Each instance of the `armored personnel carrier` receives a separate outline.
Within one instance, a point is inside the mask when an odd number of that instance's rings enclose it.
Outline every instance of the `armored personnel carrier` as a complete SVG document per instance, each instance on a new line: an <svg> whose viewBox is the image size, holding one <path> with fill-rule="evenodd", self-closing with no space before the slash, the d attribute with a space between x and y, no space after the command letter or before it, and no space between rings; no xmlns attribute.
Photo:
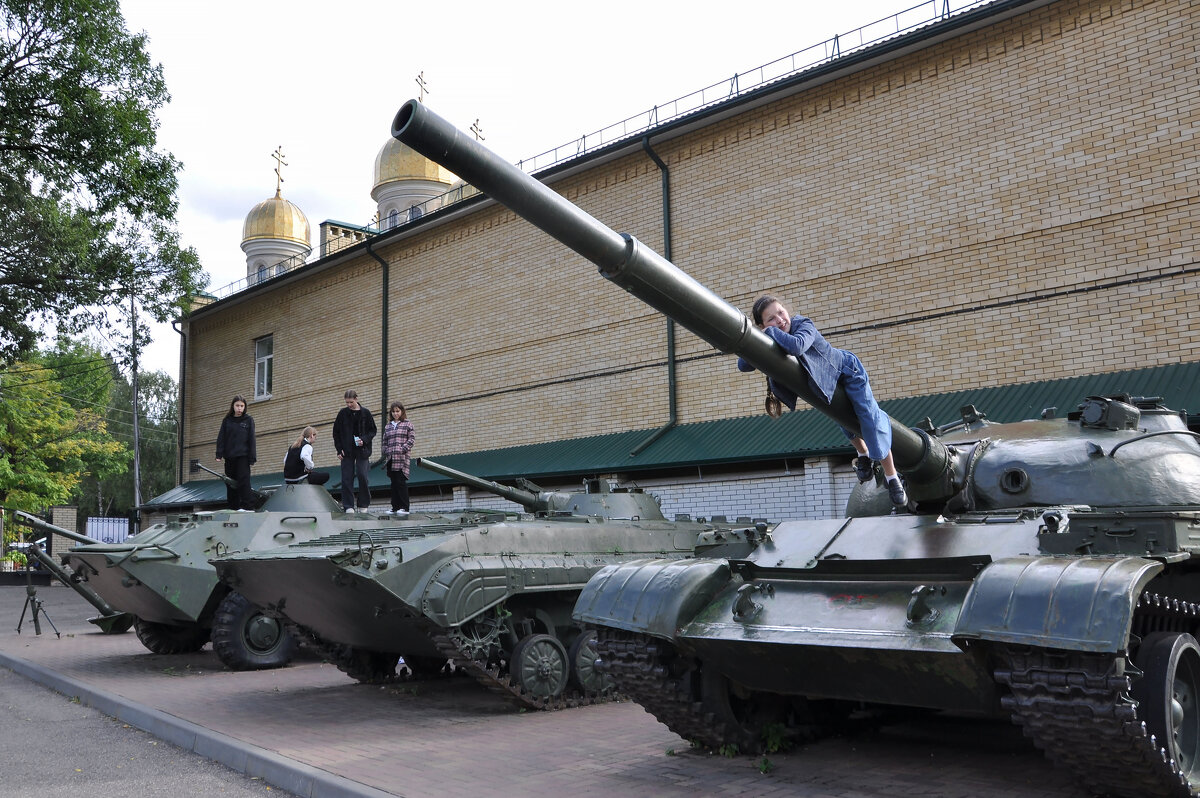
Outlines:
<svg viewBox="0 0 1200 798"><path fill-rule="evenodd" d="M970 407L952 424L909 429L892 419L894 460L906 481L912 512L894 513L881 488L869 482L854 493L845 519L781 522L750 555L723 559L655 560L615 564L598 572L580 594L574 618L598 630L598 669L668 726L690 740L752 751L783 735L820 735L851 708L900 705L1011 717L1043 749L1098 793L1129 797L1195 795L1200 784L1200 573L1200 447L1181 416L1148 397L1090 396L1068 417L995 425ZM859 429L843 390L828 404L810 390L804 369L736 309L628 235L619 235L448 124L420 103L409 101L396 116L392 134L597 264L601 274L726 353L736 353L847 429Z"/></svg>
<svg viewBox="0 0 1200 798"><path fill-rule="evenodd" d="M639 489L614 489L606 479L590 479L580 492L545 491L524 479L522 488L507 487L422 459L417 464L518 503L522 513L491 512L487 517L345 530L265 551L231 552L211 559L221 580L320 649L347 674L363 682L376 683L397 679L399 660L417 676L433 675L449 661L490 688L529 708L550 709L605 699L611 692L611 681L595 670L594 636L572 621L571 613L582 586L602 567L645 557L684 558L707 552L717 555L743 554L769 530L767 524L746 519L737 524L665 519L656 500Z"/></svg>
<svg viewBox="0 0 1200 798"><path fill-rule="evenodd" d="M198 650L211 639L215 653L232 670L264 669L285 666L294 655L297 641L272 617L263 613L243 595L221 584L208 558L227 552L273 548L287 543L342 532L361 532L385 525L430 522L431 516L416 515L401 522L370 515L346 515L323 487L303 483L285 485L259 497L264 500L256 512L217 511L176 515L118 543L89 543L71 548L62 559L71 568L70 581L106 601L104 611L131 615L139 640L154 654L175 654ZM470 513L438 516L460 520L478 518Z"/></svg>

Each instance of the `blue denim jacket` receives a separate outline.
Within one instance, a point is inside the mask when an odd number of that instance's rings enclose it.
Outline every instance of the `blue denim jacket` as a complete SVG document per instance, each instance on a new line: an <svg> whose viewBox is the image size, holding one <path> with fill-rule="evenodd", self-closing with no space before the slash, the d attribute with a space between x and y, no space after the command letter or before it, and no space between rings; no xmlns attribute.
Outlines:
<svg viewBox="0 0 1200 798"><path fill-rule="evenodd" d="M789 334L774 327L767 327L764 331L784 350L798 359L808 373L810 386L828 402L831 400L843 368L844 351L833 347L827 342L809 318L799 315L792 317ZM773 392L791 411L795 409L797 397L794 392L772 379L770 385ZM754 371L754 367L739 357L738 369L745 372Z"/></svg>

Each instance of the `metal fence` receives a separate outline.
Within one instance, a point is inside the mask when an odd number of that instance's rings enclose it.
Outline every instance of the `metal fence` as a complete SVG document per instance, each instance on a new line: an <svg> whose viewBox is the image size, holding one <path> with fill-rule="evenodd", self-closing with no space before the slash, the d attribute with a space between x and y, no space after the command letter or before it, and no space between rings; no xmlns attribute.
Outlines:
<svg viewBox="0 0 1200 798"><path fill-rule="evenodd" d="M120 517L89 517L87 520L85 533L88 537L103 543L119 543L125 541L129 535L130 522L128 518Z"/></svg>

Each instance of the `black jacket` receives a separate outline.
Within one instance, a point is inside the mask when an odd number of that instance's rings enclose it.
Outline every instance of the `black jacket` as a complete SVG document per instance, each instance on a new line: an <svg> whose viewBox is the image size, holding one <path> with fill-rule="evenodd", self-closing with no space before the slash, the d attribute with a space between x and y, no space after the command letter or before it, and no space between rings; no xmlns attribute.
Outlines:
<svg viewBox="0 0 1200 798"><path fill-rule="evenodd" d="M371 444L377 432L375 421L369 410L360 404L358 412L345 407L340 410L335 420L332 431L335 451L344 457L369 457L372 451ZM362 439L363 445L356 449L353 439L356 435Z"/></svg>
<svg viewBox="0 0 1200 798"><path fill-rule="evenodd" d="M216 443L216 457L220 459L247 456L251 465L256 463L255 427L253 418L246 413L239 417L228 415L223 419Z"/></svg>

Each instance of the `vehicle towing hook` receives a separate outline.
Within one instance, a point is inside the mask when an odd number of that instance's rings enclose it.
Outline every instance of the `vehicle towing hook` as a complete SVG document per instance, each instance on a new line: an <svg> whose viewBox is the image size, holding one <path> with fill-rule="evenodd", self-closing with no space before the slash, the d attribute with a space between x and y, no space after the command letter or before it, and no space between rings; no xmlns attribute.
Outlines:
<svg viewBox="0 0 1200 798"><path fill-rule="evenodd" d="M939 592L938 588L926 585L921 585L913 589L908 605L906 616L906 626L911 627L917 625L932 623L940 615L940 611L930 606L928 602L928 597ZM940 592L945 592L944 587Z"/></svg>
<svg viewBox="0 0 1200 798"><path fill-rule="evenodd" d="M747 583L738 588L736 598L732 610L733 619L740 621L748 621L757 616L763 608L761 604L753 600L753 593L762 593L769 598L774 596L774 586L768 583L751 584Z"/></svg>

